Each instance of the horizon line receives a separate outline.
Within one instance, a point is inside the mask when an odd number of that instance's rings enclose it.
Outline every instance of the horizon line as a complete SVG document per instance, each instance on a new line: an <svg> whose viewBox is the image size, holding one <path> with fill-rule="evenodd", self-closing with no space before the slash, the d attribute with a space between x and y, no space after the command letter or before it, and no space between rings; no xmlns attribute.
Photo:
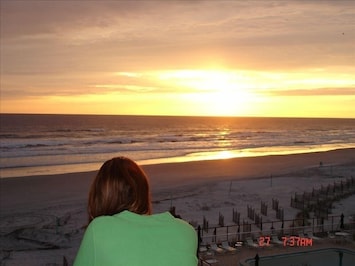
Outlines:
<svg viewBox="0 0 355 266"><path fill-rule="evenodd" d="M246 115L242 116L234 115L215 115L217 116L209 115L192 115L158 114L112 114L108 113L106 114L84 113L28 113L18 112L20 113L14 112L4 113L0 112L0 115L54 115L60 116L58 115L77 116L132 116L139 117L137 116L146 117L199 117L204 118L202 117L209 118L264 118L287 119L355 119L355 117L318 117L306 116L308 117L302 116L254 116L250 115L250 116Z"/></svg>

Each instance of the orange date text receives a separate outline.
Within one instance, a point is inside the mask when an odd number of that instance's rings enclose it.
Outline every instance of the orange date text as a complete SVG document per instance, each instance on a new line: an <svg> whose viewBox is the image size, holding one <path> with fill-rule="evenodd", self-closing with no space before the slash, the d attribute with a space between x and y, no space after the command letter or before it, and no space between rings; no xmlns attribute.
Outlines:
<svg viewBox="0 0 355 266"><path fill-rule="evenodd" d="M285 247L296 247L309 246L313 246L313 239L311 238L295 236L284 236L280 239L282 239L282 245ZM272 243L272 238L269 236L260 236L258 240L258 245L261 247L266 247L271 245Z"/></svg>
<svg viewBox="0 0 355 266"><path fill-rule="evenodd" d="M309 246L313 246L313 239L311 238L295 236L284 236L282 237L283 245L286 246L294 247Z"/></svg>

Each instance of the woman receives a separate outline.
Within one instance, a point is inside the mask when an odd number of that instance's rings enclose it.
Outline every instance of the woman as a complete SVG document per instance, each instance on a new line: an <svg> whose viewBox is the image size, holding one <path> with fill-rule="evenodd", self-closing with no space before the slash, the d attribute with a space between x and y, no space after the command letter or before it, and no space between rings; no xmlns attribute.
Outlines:
<svg viewBox="0 0 355 266"><path fill-rule="evenodd" d="M147 178L142 169L133 161L124 157L118 157L107 161L103 164L91 186L88 203L89 224L87 228L73 266L88 266L92 265L107 266L113 265L118 266L197 266L196 252L197 248L197 235L194 229L187 223L182 220L174 218L169 212L158 214L151 214L151 206L149 186Z"/></svg>

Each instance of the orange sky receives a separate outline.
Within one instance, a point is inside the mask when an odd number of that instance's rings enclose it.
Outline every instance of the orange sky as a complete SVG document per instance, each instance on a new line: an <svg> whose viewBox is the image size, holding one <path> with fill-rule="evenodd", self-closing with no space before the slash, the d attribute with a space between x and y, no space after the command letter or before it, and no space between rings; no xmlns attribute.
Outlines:
<svg viewBox="0 0 355 266"><path fill-rule="evenodd" d="M346 117L355 118L355 63L355 1L288 0L218 1L21 1L1 1L1 99L0 112L5 113L48 113L190 115L273 116L306 117Z"/></svg>

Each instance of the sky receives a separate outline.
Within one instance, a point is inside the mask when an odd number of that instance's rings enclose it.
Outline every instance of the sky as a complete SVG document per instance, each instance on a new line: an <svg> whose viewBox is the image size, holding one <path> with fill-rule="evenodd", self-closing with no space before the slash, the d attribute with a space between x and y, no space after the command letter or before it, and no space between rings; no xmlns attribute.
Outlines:
<svg viewBox="0 0 355 266"><path fill-rule="evenodd" d="M93 1L49 0L33 1L1 0L0 57L1 74L0 85L0 113L114 114L155 115L309 117L355 118L355 1L288 0L199 1L195 0L159 1L142 0L138 1Z"/></svg>

